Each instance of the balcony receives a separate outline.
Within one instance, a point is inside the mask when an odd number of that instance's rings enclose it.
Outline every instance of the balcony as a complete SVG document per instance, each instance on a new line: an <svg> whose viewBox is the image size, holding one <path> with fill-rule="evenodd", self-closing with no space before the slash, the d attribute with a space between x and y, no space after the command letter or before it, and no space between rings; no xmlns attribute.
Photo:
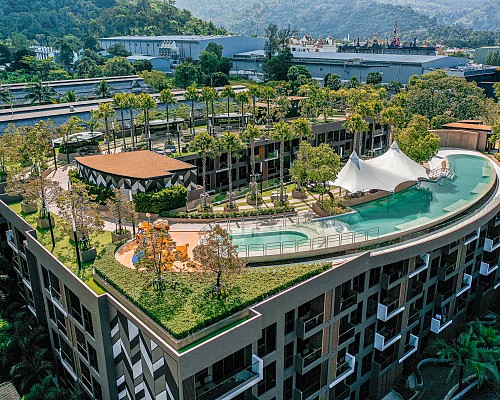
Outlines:
<svg viewBox="0 0 500 400"><path fill-rule="evenodd" d="M383 351L396 342L401 339L402 335L397 333L396 327L389 327L385 326L381 329L380 333L376 332L375 333L374 347L379 351Z"/></svg>
<svg viewBox="0 0 500 400"><path fill-rule="evenodd" d="M416 280L411 284L411 288L409 298L411 299L423 293L423 282Z"/></svg>
<svg viewBox="0 0 500 400"><path fill-rule="evenodd" d="M405 307L403 306L399 307L399 299L397 299L392 301L387 305L382 303L378 303L377 312L377 318L380 320L385 322L392 318L401 312L404 311Z"/></svg>
<svg viewBox="0 0 500 400"><path fill-rule="evenodd" d="M388 355L384 353L379 353L379 354L375 356L375 360L373 361L379 365L380 371L380 372L383 371L396 361L396 360L393 355Z"/></svg>
<svg viewBox="0 0 500 400"><path fill-rule="evenodd" d="M464 274L461 287L460 290L456 293L456 297L458 297L462 294L466 292L467 290L471 289L472 283L472 275L470 275L466 273L464 273Z"/></svg>
<svg viewBox="0 0 500 400"><path fill-rule="evenodd" d="M442 306L454 297L455 291L454 293L454 288L455 287L447 289L444 293L438 292L436 293L435 298L434 304L441 307Z"/></svg>
<svg viewBox="0 0 500 400"><path fill-rule="evenodd" d="M410 334L410 336L407 344L406 344L403 357L399 360L399 363L401 363L409 357L418 350L418 347L419 339L416 335Z"/></svg>
<svg viewBox="0 0 500 400"><path fill-rule="evenodd" d="M420 312L421 311L412 307L411 307L409 311L408 323L408 327L409 326L413 324L419 320Z"/></svg>
<svg viewBox="0 0 500 400"><path fill-rule="evenodd" d="M354 337L355 330L355 326L348 322L344 325L341 324L339 332L339 340L338 345L342 345L343 344L350 339Z"/></svg>
<svg viewBox="0 0 500 400"><path fill-rule="evenodd" d="M16 254L18 254L19 251L15 243L14 238L13 231L11 230L7 230L6 233L7 243Z"/></svg>
<svg viewBox="0 0 500 400"><path fill-rule="evenodd" d="M320 313L315 315L311 317L306 314L305 316L301 317L297 320L297 336L301 339L305 339L307 334L312 333L313 330L324 323L324 313Z"/></svg>
<svg viewBox="0 0 500 400"><path fill-rule="evenodd" d="M293 399L296 400L306 400L315 399L320 394L327 389L325 388L327 387L322 387L319 381L315 383L306 388L301 389L297 388L294 388L294 392Z"/></svg>
<svg viewBox="0 0 500 400"><path fill-rule="evenodd" d="M216 173L225 172L223 171L228 171L228 166L227 162L221 162L219 166L216 170Z"/></svg>
<svg viewBox="0 0 500 400"><path fill-rule="evenodd" d="M446 316L443 316L441 320L437 319L433 317L431 320L431 326L430 328L431 332L438 334L448 327L450 324L451 326L452 320L448 320L447 321Z"/></svg>
<svg viewBox="0 0 500 400"><path fill-rule="evenodd" d="M484 276L488 276L489 275L498 269L498 265L493 263L490 263L492 264L483 261L480 265L480 274Z"/></svg>
<svg viewBox="0 0 500 400"><path fill-rule="evenodd" d="M234 374L234 375L218 384L210 382L197 390L196 399L199 400L229 400L237 396L263 379L263 360L255 355L252 355L252 365Z"/></svg>
<svg viewBox="0 0 500 400"><path fill-rule="evenodd" d="M61 349L59 349L59 353L58 351L60 357L61 363L63 366L74 380L77 381L78 379L78 377L73 369L73 368L70 362L67 361L67 358L63 350Z"/></svg>
<svg viewBox="0 0 500 400"><path fill-rule="evenodd" d="M329 388L332 388L344 380L349 376L354 373L355 367L355 357L346 352L345 358L340 364L339 362L336 372L336 377L334 381L330 385L329 383Z"/></svg>
<svg viewBox="0 0 500 400"><path fill-rule="evenodd" d="M322 353L322 347L314 349L308 351L304 350L301 354L296 354L295 359L295 363L296 369L300 374L304 374L310 366L311 367L318 363L314 363L320 359L321 359Z"/></svg>
<svg viewBox="0 0 500 400"><path fill-rule="evenodd" d="M342 312L357 304L357 301L358 293L354 291L348 291L350 292L341 295L340 302L340 312Z"/></svg>
<svg viewBox="0 0 500 400"><path fill-rule="evenodd" d="M330 389L334 389L333 398L331 393L329 398L332 398L336 400L349 400L350 398L350 387L344 383L340 383L335 386L335 387Z"/></svg>
<svg viewBox="0 0 500 400"><path fill-rule="evenodd" d="M484 251L488 252L492 252L494 251L500 247L500 236L497 236L497 237L493 239L485 238L484 249Z"/></svg>
<svg viewBox="0 0 500 400"><path fill-rule="evenodd" d="M452 264L441 268L440 267L438 274L438 278L443 281L448 280L452 275L454 273L459 270L459 264L455 263Z"/></svg>
<svg viewBox="0 0 500 400"><path fill-rule="evenodd" d="M464 241L464 245L466 246L468 245L479 238L480 234L480 228L477 228L477 230L467 235Z"/></svg>
<svg viewBox="0 0 500 400"><path fill-rule="evenodd" d="M427 269L429 265L430 257L430 253L426 253L426 254L422 256L418 256L415 263L415 269L413 272L409 274L409 278L412 278Z"/></svg>
<svg viewBox="0 0 500 400"><path fill-rule="evenodd" d="M268 152L265 157L265 161L268 161L276 159L279 157L279 152L280 151L276 150L272 152Z"/></svg>
<svg viewBox="0 0 500 400"><path fill-rule="evenodd" d="M399 281L404 277L404 272L402 269L396 268L392 270L387 272L382 272L381 277L381 287L387 290L393 285Z"/></svg>

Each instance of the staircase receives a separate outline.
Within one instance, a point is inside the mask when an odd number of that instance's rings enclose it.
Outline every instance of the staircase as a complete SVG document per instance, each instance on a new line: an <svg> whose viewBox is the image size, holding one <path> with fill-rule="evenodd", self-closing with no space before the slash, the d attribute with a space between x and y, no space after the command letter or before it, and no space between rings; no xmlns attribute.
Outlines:
<svg viewBox="0 0 500 400"><path fill-rule="evenodd" d="M450 183L455 177L455 167L451 164L447 163L445 167L439 167L428 171L428 176L430 181L434 181L440 185L440 186L444 186Z"/></svg>

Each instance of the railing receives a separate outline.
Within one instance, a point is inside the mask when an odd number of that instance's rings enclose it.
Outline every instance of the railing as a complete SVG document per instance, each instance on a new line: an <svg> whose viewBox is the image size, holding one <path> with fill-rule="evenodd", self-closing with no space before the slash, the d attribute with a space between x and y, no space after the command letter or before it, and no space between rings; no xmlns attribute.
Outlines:
<svg viewBox="0 0 500 400"><path fill-rule="evenodd" d="M355 357L348 353L345 353L345 359L338 366L336 372L336 378L329 386L329 388L332 388L345 379L353 373L355 369Z"/></svg>
<svg viewBox="0 0 500 400"><path fill-rule="evenodd" d="M462 282L461 289L456 293L456 297L458 297L462 294L466 292L467 290L471 289L472 285L472 275L465 273L464 274Z"/></svg>
<svg viewBox="0 0 500 400"><path fill-rule="evenodd" d="M484 246L484 250L488 252L492 252L500 247L500 236L498 236L492 239L486 237L485 240Z"/></svg>
<svg viewBox="0 0 500 400"><path fill-rule="evenodd" d="M340 299L340 312L344 311L351 307L357 303L357 292L352 291L350 294L342 295Z"/></svg>
<svg viewBox="0 0 500 400"><path fill-rule="evenodd" d="M445 168L442 167L438 167L428 171L428 176L430 180L437 180L444 177L444 178L453 179L453 178L455 174L455 168L453 164L447 163Z"/></svg>
<svg viewBox="0 0 500 400"><path fill-rule="evenodd" d="M348 340L354 337L355 326L350 323L349 322L347 326L342 326L341 324L339 335L339 340L338 344L340 345L344 343Z"/></svg>
<svg viewBox="0 0 500 400"><path fill-rule="evenodd" d="M297 325L297 329L298 329L297 333L299 337L303 336L307 333L323 323L324 315L324 313L320 313L311 317L307 317L307 319L302 318L304 317L298 319Z"/></svg>
<svg viewBox="0 0 500 400"><path fill-rule="evenodd" d="M427 269L429 264L430 258L430 253L427 253L423 256L417 256L415 263L415 270L409 274L409 278L411 278L417 275Z"/></svg>
<svg viewBox="0 0 500 400"><path fill-rule="evenodd" d="M391 300L390 299L386 299L378 304L377 311L377 318L385 322L387 321L404 310L406 308L403 306L399 307L399 299L392 300L387 306L385 303Z"/></svg>
<svg viewBox="0 0 500 400"><path fill-rule="evenodd" d="M447 321L446 316L443 316L441 320L438 319L433 317L431 320L431 325L430 330L434 333L438 334L441 332L452 323L452 319L448 320Z"/></svg>
<svg viewBox="0 0 500 400"><path fill-rule="evenodd" d="M313 363L317 360L321 358L322 349L321 347L316 349L315 349L306 354L302 353L296 355L296 360L299 367L301 371Z"/></svg>
<svg viewBox="0 0 500 400"><path fill-rule="evenodd" d="M391 284L402 278L403 278L403 271L399 269L391 271L390 271L386 273L382 273L388 276L388 280L389 284Z"/></svg>
<svg viewBox="0 0 500 400"><path fill-rule="evenodd" d="M444 280L447 280L451 274L458 270L459 269L459 265L457 263L453 263L455 264L452 264L447 267L446 268L444 272Z"/></svg>
<svg viewBox="0 0 500 400"><path fill-rule="evenodd" d="M236 373L232 376L213 387L207 387L203 386L197 390L196 400L214 400L218 399L223 400L227 400L232 399L258 382L263 379L263 361L255 355L252 355L253 364Z"/></svg>
<svg viewBox="0 0 500 400"><path fill-rule="evenodd" d="M412 284L412 287L410 291L410 298L416 297L418 295L422 293L423 284L424 283L418 280Z"/></svg>
<svg viewBox="0 0 500 400"><path fill-rule="evenodd" d="M298 388L294 388L294 400L307 400L317 392L321 390L321 382L317 382L305 388L300 389Z"/></svg>
<svg viewBox="0 0 500 400"><path fill-rule="evenodd" d="M489 263L482 261L480 265L480 274L484 276L487 276L498 269L498 265L494 263Z"/></svg>
<svg viewBox="0 0 500 400"><path fill-rule="evenodd" d="M258 256L278 255L287 254L294 252L311 251L339 247L345 245L364 242L379 237L379 227L357 232L346 232L339 234L318 237L306 239L301 239L290 241L275 242L258 244L246 244L238 245L238 251L241 257L243 254L246 258Z"/></svg>
<svg viewBox="0 0 500 400"><path fill-rule="evenodd" d="M480 235L480 229L482 228L477 228L477 230L471 233L466 236L464 241L464 245L467 245L478 239Z"/></svg>
<svg viewBox="0 0 500 400"><path fill-rule="evenodd" d="M410 309L408 320L408 325L410 325L414 323L419 320L420 310L412 309Z"/></svg>
<svg viewBox="0 0 500 400"><path fill-rule="evenodd" d="M16 254L20 251L19 250L16 245L14 239L14 235L12 230L7 230L6 233L7 244L9 245Z"/></svg>
<svg viewBox="0 0 500 400"><path fill-rule="evenodd" d="M272 152L268 152L265 157L265 160L269 160L276 159L279 157L279 152L280 151L276 150Z"/></svg>
<svg viewBox="0 0 500 400"><path fill-rule="evenodd" d="M408 342L405 346L404 353L403 357L399 360L399 363L401 363L417 351L418 347L419 340L418 336L416 336L412 334L410 334L410 338L409 336Z"/></svg>

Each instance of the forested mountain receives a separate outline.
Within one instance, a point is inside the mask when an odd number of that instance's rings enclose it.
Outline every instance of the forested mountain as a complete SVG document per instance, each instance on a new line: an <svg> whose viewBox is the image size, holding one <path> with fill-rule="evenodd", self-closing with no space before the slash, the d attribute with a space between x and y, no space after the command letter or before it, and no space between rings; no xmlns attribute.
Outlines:
<svg viewBox="0 0 500 400"><path fill-rule="evenodd" d="M450 39L450 43L470 43L486 45L500 42L500 0L338 0L334 2L312 2L304 0L231 0L219 1L177 0L177 4L190 10L198 17L212 21L217 25L223 26L230 31L251 34L263 34L265 27L270 23L276 23L283 27L289 24L296 29L300 28L299 34L309 33L315 36L325 36L329 34L339 38L347 36L365 38L377 32L380 38L390 37L396 18L404 39L410 39L415 36L422 40L427 39L437 41ZM479 33L473 32L469 29L480 30L493 30L499 32Z"/></svg>
<svg viewBox="0 0 500 400"><path fill-rule="evenodd" d="M382 38L390 36L397 18L402 30L409 31L431 27L434 23L433 19L414 11L410 7L377 3L373 0L344 0L316 2L311 2L307 0L231 0L219 1L177 0L177 5L189 9L198 17L208 20L233 32L262 35L266 26L270 23L276 23L283 27L290 23L292 28L301 29L300 34L308 33L317 36L325 36L330 34L336 37L344 37L348 35L365 39L367 34L371 36L376 32Z"/></svg>
<svg viewBox="0 0 500 400"><path fill-rule="evenodd" d="M224 33L222 29L217 28L212 24L193 17L189 11L176 8L172 0L0 0L0 39L9 37L13 33L22 33L30 39L36 39L42 44L50 44L51 40L72 34L82 39L95 38L105 36L131 34L214 34Z"/></svg>
<svg viewBox="0 0 500 400"><path fill-rule="evenodd" d="M457 24L478 30L500 30L500 2L497 0L375 0L380 3L401 5L410 7L416 11L436 19L441 24L450 25Z"/></svg>

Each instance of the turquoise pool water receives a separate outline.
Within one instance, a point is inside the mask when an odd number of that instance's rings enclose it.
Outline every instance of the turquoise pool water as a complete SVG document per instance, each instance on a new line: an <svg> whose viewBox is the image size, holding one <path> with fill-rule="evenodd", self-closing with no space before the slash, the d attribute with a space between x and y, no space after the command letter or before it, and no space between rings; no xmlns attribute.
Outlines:
<svg viewBox="0 0 500 400"><path fill-rule="evenodd" d="M267 227L256 233L233 234L233 243L240 246L240 252L248 245L250 251L258 246L267 245L287 241L298 241L302 243L307 239L317 238L347 232L364 232L368 230L378 231L379 236L400 232L424 225L442 217L447 214L452 214L483 196L487 191L494 177L495 171L493 166L488 159L478 156L462 154L447 155L447 161L455 167L455 176L444 185L434 181L424 181L404 191L357 206L352 207L353 212L304 224L300 227L287 227L282 231L278 230L272 231Z"/></svg>

